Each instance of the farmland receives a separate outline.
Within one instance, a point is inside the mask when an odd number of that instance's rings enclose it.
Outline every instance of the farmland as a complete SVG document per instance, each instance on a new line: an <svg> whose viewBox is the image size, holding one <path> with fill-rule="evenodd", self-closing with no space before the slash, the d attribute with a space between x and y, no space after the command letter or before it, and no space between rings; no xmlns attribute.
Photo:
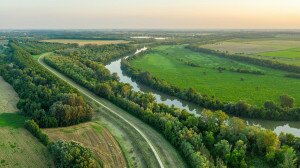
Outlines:
<svg viewBox="0 0 300 168"><path fill-rule="evenodd" d="M295 98L298 106L300 103L300 91L299 87L300 83L299 79L292 79L284 77L286 72L276 70L239 62L217 57L212 55L194 52L184 48L184 46L161 46L153 49L146 55L138 59L133 60L132 64L134 67L143 71L147 71L155 76L181 88L185 88L186 89L192 87L201 93L217 97L224 101L233 102L243 100L251 104L262 105L267 100L279 101L279 96L283 94L288 94ZM216 69L219 67L223 67L227 69L234 68L239 68L263 72L265 75L259 75L233 72L225 70L221 72ZM188 61L198 65L198 67L187 65ZM275 84L274 81L278 81Z"/></svg>
<svg viewBox="0 0 300 168"><path fill-rule="evenodd" d="M120 148L118 143L107 129L98 123L94 122L86 123L74 126L62 128L44 129L45 133L47 133L51 140L55 141L57 140L61 140L74 141L82 143L86 147L92 150L96 158L101 158L104 167L126 167L127 165L126 161Z"/></svg>
<svg viewBox="0 0 300 168"><path fill-rule="evenodd" d="M16 105L19 99L17 94L16 93L10 85L4 81L2 77L0 77L0 110L0 114L3 113L10 113L18 111L18 108L17 110Z"/></svg>
<svg viewBox="0 0 300 168"><path fill-rule="evenodd" d="M17 95L9 84L7 84L1 77L0 86L0 93L1 98L0 105L1 106L0 113L0 167L31 167L35 168L44 167L54 167L53 162L51 157L46 147L44 146L34 137L26 130L22 127L26 118L23 116L17 113L16 105L19 99Z"/></svg>
<svg viewBox="0 0 300 168"><path fill-rule="evenodd" d="M210 49L214 50L218 50L223 52L227 52L231 54L239 54L245 56L249 56L264 59L272 60L288 64L300 66L300 41L296 39L292 40L283 39L279 38L274 38L272 39L236 39L224 41L219 42L211 44L201 45L201 47Z"/></svg>
<svg viewBox="0 0 300 168"><path fill-rule="evenodd" d="M75 43L81 46L84 45L88 44L99 45L116 44L128 43L130 41L120 40L92 40L76 39L49 39L47 40L42 40L42 42L60 43L66 44L70 44Z"/></svg>

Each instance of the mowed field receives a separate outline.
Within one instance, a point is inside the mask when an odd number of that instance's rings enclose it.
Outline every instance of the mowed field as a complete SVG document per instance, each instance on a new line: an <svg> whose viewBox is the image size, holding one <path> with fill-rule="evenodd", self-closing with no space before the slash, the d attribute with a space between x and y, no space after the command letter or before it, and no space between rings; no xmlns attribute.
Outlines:
<svg viewBox="0 0 300 168"><path fill-rule="evenodd" d="M54 165L51 156L48 152L47 148L44 146L34 137L25 129L23 128L24 122L27 119L21 115L17 113L16 105L19 99L16 94L12 87L1 78L0 79L0 117L0 167L17 167L21 168L26 167L34 168L47 167L54 167Z"/></svg>
<svg viewBox="0 0 300 168"><path fill-rule="evenodd" d="M18 111L16 105L19 100L18 96L17 94L9 84L5 82L1 76L0 77L0 113L12 113Z"/></svg>
<svg viewBox="0 0 300 168"><path fill-rule="evenodd" d="M94 154L96 159L101 159L97 161L102 163L104 167L108 167L112 168L119 167L127 167L127 163L124 157L121 149L118 143L107 129L98 123L96 122L89 122L87 123L79 124L79 125L62 128L58 128L44 129L44 132L49 136L52 141L60 140L73 141L79 142L89 149L91 149Z"/></svg>
<svg viewBox="0 0 300 168"><path fill-rule="evenodd" d="M250 104L261 105L267 100L272 100L279 103L279 96L283 94L287 94L295 98L297 107L300 105L300 80L284 77L287 72L257 66L226 59L207 54L194 52L185 48L182 46L161 46L154 48L146 55L137 59L133 60L131 64L138 69L149 72L158 78L163 79L172 84L186 89L192 87L201 93L216 97L224 101L231 102L235 102L240 100L244 100ZM241 68L249 70L257 70L266 74L264 75L258 75L233 72L226 70L221 73L217 70L217 67L223 67L227 69L232 68ZM186 64L186 62L192 62L197 64L201 67L193 67Z"/></svg>
<svg viewBox="0 0 300 168"><path fill-rule="evenodd" d="M42 42L48 42L57 43L70 44L75 43L80 45L80 46L88 44L99 45L116 44L129 43L129 41L121 40L89 40L73 39L50 39L48 40L42 40Z"/></svg>
<svg viewBox="0 0 300 168"><path fill-rule="evenodd" d="M232 54L239 54L247 56L257 57L257 58L273 60L284 63L294 65L300 66L300 40L294 39L295 40L279 39L273 38L275 39L235 39L216 43L212 44L202 45L201 47L219 51L228 52Z"/></svg>

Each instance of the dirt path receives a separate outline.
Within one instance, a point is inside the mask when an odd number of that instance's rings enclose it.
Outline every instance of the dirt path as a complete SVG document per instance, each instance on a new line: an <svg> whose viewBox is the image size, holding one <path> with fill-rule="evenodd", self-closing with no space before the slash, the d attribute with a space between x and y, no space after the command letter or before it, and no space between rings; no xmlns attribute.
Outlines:
<svg viewBox="0 0 300 168"><path fill-rule="evenodd" d="M138 167L186 167L186 165L175 149L157 132L149 126L129 114L111 103L105 100L100 98L92 93L86 89L80 86L54 69L50 67L44 63L43 58L47 53L41 56L38 60L39 63L51 72L75 88L80 92L99 106L98 115L99 120L103 121L111 129L114 134L120 134L119 141L125 142L126 146L124 148L133 150L128 153L136 157L132 158L135 163L131 166Z"/></svg>

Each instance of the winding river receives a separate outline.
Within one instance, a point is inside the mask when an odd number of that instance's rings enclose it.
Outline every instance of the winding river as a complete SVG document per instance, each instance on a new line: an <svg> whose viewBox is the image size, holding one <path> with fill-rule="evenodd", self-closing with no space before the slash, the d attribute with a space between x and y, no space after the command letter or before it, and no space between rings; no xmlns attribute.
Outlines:
<svg viewBox="0 0 300 168"><path fill-rule="evenodd" d="M193 104L165 94L154 90L146 86L136 82L130 77L125 74L121 69L121 62L122 58L119 59L114 61L106 65L106 68L112 73L116 73L119 77L121 82L128 83L133 87L133 90L147 93L150 92L155 96L157 102L167 104L167 105L176 107L187 110L191 113L195 114L199 114L202 110L204 108L200 108L200 107ZM298 137L300 137L300 122L282 121L271 121L252 119L246 119L249 124L256 124L260 125L265 128L273 130L276 134L280 134L280 132L292 133L293 134ZM137 54L143 51L147 50L146 46L143 49L137 50L135 54ZM129 56L127 56L123 58L127 58Z"/></svg>

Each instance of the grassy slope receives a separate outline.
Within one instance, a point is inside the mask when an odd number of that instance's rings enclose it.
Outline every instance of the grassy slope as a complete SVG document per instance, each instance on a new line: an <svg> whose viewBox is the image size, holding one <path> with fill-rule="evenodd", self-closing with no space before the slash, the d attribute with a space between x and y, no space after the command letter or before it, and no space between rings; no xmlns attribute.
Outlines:
<svg viewBox="0 0 300 168"><path fill-rule="evenodd" d="M28 167L36 168L43 167L54 167L51 156L48 152L47 148L44 146L23 127L24 122L26 118L16 113L16 104L18 99L17 95L12 88L5 82L1 78L0 87L1 88L0 93L1 100L0 103L1 110L0 111L0 167L21 167L19 168ZM14 110L7 114L7 110Z"/></svg>
<svg viewBox="0 0 300 168"><path fill-rule="evenodd" d="M157 162L147 142L142 138L140 134L136 131L123 120L113 114L109 112L104 108L98 104L91 100L90 104L91 102L96 110L95 116L93 120L102 124L113 134L121 146L124 154L129 163L129 167L158 167ZM49 68L59 77L70 83L82 92L84 92L111 109L129 121L133 124L140 130L144 133L151 142L158 153L165 167L176 167L181 168L186 166L183 160L177 152L168 141L164 139L164 137L152 128L133 116L129 114L125 111L119 108L110 102L104 99L100 98L96 96L86 89L73 82L73 81L62 74L53 69L48 66L42 61L43 65Z"/></svg>
<svg viewBox="0 0 300 168"><path fill-rule="evenodd" d="M206 54L196 53L184 48L183 46L161 46L156 48L155 48L153 52L133 61L132 63L134 67L146 71L148 71L158 78L163 79L174 85L184 88L194 87L194 88L202 93L215 96L226 101L232 101L245 100L250 103L261 105L267 100L273 100L278 103L279 96L286 93L292 96L296 99L298 107L300 104L300 80L282 77L287 73L280 71L256 66L225 59ZM267 75L257 75L240 73L225 71L221 74L214 68L220 66L229 68L234 67L236 68L241 67L248 69L261 70ZM201 67L192 67L185 64L186 61L194 62L200 64ZM243 81L239 80L242 78L246 79Z"/></svg>
<svg viewBox="0 0 300 168"><path fill-rule="evenodd" d="M290 40L278 38L273 39L235 39L214 44L210 44L201 46L202 47L217 50L223 51L227 51L230 53L244 53L245 56L250 56L265 59L275 60L284 63L289 64L296 65L300 66L300 40Z"/></svg>

